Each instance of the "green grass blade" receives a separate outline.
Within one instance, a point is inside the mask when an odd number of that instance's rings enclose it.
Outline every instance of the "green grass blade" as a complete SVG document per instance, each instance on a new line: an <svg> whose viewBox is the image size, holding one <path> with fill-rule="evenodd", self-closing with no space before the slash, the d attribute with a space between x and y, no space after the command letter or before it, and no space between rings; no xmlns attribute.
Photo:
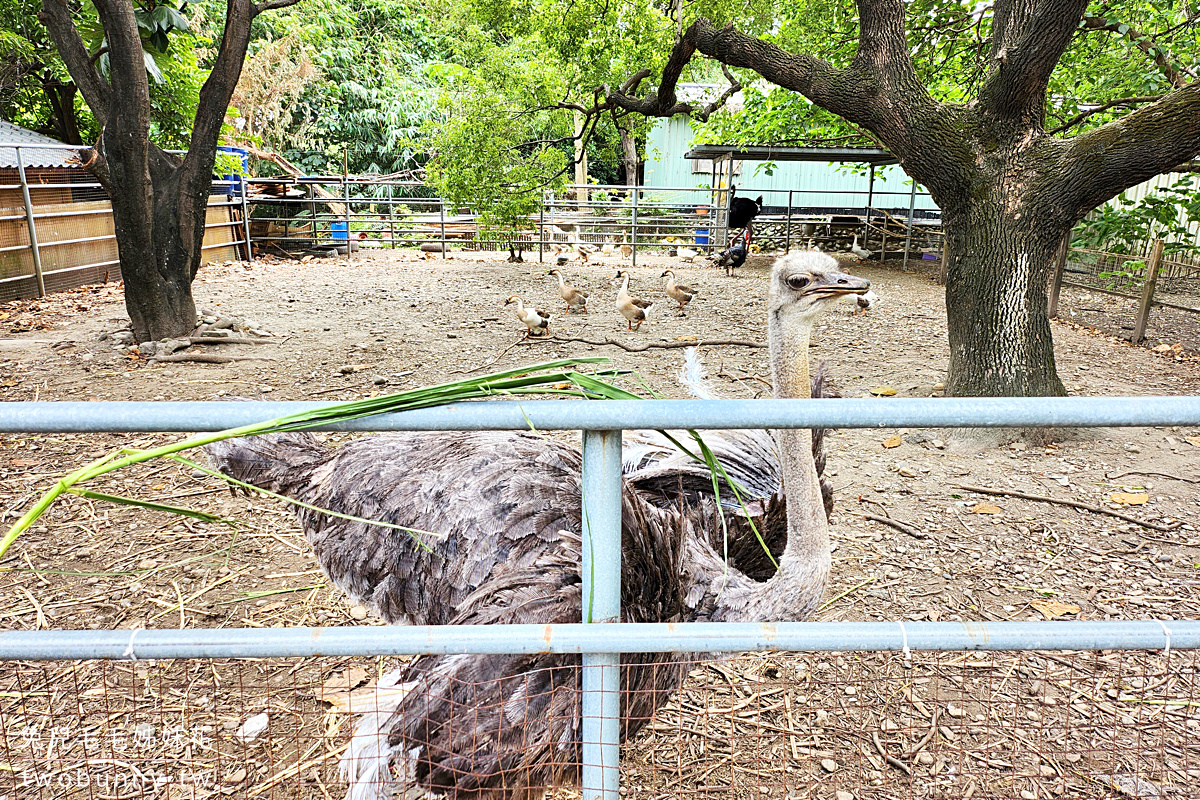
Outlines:
<svg viewBox="0 0 1200 800"><path fill-rule="evenodd" d="M200 511L126 497L106 494L72 487L65 490L69 493L90 499L144 508L183 516L206 522L224 524L237 528L238 522L215 515Z"/></svg>

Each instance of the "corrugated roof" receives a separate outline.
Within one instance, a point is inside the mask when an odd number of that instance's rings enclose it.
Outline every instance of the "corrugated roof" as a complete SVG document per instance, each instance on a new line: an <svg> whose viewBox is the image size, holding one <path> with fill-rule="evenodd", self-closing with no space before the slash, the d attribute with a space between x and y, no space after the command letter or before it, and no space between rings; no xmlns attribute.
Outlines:
<svg viewBox="0 0 1200 800"><path fill-rule="evenodd" d="M695 147L684 155L687 159L711 159L729 156L735 159L755 161L815 161L865 163L878 165L895 164L899 162L889 151L876 148L834 147L756 146L741 146L718 144L704 144Z"/></svg>
<svg viewBox="0 0 1200 800"><path fill-rule="evenodd" d="M21 157L25 167L47 167L80 168L79 164L67 162L67 158L73 155L74 151L67 149L42 148L35 145L59 145L63 143L0 119L0 168L17 168L16 149L4 145L21 145Z"/></svg>

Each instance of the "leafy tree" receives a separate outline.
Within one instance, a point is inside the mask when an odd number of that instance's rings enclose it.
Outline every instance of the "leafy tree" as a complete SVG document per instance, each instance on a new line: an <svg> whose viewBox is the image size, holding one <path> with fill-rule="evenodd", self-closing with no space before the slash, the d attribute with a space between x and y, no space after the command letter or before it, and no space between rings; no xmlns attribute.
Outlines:
<svg viewBox="0 0 1200 800"><path fill-rule="evenodd" d="M160 53L171 48L171 33L186 30L187 20L169 0L94 0L98 27L85 15L76 14L64 0L44 0L39 18L47 27L62 60L103 130L95 148L82 148L79 158L110 195L127 307L137 342L189 334L196 320L191 284L199 267L216 148L228 104L240 74L254 18L264 10L291 5L297 0L227 0L223 31L208 74L198 95L186 154L181 160L151 142L152 108L149 49Z"/></svg>
<svg viewBox="0 0 1200 800"><path fill-rule="evenodd" d="M1191 250L1194 234L1189 227L1200 222L1200 193L1195 175L1184 175L1172 185L1148 194L1139 201L1127 198L1124 192L1119 195L1116 202L1103 205L1073 231L1072 246L1107 250L1114 253L1137 254L1153 238L1165 239L1164 253L1177 253Z"/></svg>
<svg viewBox="0 0 1200 800"><path fill-rule="evenodd" d="M509 113L505 99L474 76L455 69L443 98L443 119L430 125L434 156L427 166L428 179L447 200L478 210L481 233L491 229L509 233L528 228L531 215L536 214L541 192L562 186L567 159L563 150L546 141L535 143L537 119ZM515 245L510 242L510 260L519 260Z"/></svg>
<svg viewBox="0 0 1200 800"><path fill-rule="evenodd" d="M589 110L595 116L616 108L659 117L680 112L675 87L696 51L730 67L752 70L769 82L844 120L891 150L911 177L928 187L943 212L948 252L947 305L951 354L947 390L952 395L1065 395L1057 373L1046 306L1046 285L1055 252L1064 236L1091 210L1128 187L1182 163L1200 152L1200 85L1192 75L1197 64L1197 3L1170 4L1149 0L1121 5L1083 0L998 0L992 5L936 0L859 0L854 4L819 0L792 8L776 30L760 37L699 17L673 45L656 88L642 93L636 80L611 92ZM1141 66L1118 68L1117 52L1142 58ZM1101 88L1109 99L1100 107L1085 106ZM1124 22L1130 13L1143 13L1148 24ZM800 122L811 112L802 105L795 117Z"/></svg>

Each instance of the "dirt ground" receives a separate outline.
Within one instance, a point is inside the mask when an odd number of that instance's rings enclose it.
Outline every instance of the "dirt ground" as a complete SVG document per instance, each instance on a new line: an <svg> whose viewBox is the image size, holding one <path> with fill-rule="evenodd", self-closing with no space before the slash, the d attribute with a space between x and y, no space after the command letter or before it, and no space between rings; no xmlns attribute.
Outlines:
<svg viewBox="0 0 1200 800"><path fill-rule="evenodd" d="M513 265L468 254L430 260L399 251L357 253L352 258L214 265L204 269L194 286L198 307L241 316L274 335L270 345L219 350L262 358L225 364L155 364L98 337L124 326L119 286L96 287L0 306L0 385L7 400L348 399L453 379L466 371L507 368L566 355L605 355L666 397L679 397L680 349L628 353L616 347L537 341L516 343L523 327L502 303L512 293L551 311L554 334L628 342L764 338L767 257L755 257L737 277L663 256L640 259L630 289L664 308L634 333L614 309L616 262L566 266L567 279L591 292L591 314L566 316L546 264ZM980 451L948 445L943 431L841 430L826 439L835 493L833 574L820 620L1191 619L1200 615L1200 431L1189 429L1105 429L1043 448L1017 443ZM757 731L789 764L739 768L735 751L713 775L700 757L741 725L732 713L704 715L734 727L702 735L687 718L688 695L656 724L630 767L653 797L752 787L746 796L904 796L985 796L1109 795L1124 774L1150 779L1167 796L1194 796L1200 758L1194 664L1162 682L1163 662L1142 657L1098 682L1093 662L1051 691L1055 660L1006 654L971 662L923 656L930 673L914 680L895 656L751 657L699 670L693 698L759 713ZM239 530L75 497L62 501L0 561L0 621L6 629L279 626L372 624L325 581L289 511L269 498L232 498L219 482L171 462L141 466L93 488L207 511L240 521ZM888 386L900 397L939 396L948 354L942 291L926 276L879 265L852 269L871 280L881 304L860 316L849 301L836 308L814 332L813 358L826 361L843 396L859 397ZM255 667L263 685L324 730L320 755L305 754L310 740L289 733L254 756L226 754L223 796L337 796L334 749L346 727L321 717L319 684L345 671L352 660L309 659L292 666L281 683ZM1054 324L1059 371L1073 395L1197 394L1200 365L1178 350L1160 354L1071 322ZM33 716L47 723L74 707L53 688L86 673L112 692L181 680L193 666L105 667L94 664L23 667L0 691L0 714L12 776L38 746L15 738ZM9 526L56 477L116 447L174 440L171 436L0 435L0 519ZM1080 743L1069 731L1055 744L1026 749L1003 724L1034 697L1061 692L1065 704L1081 674L1119 736ZM703 357L721 392L730 397L758 397L769 387L766 349L707 347ZM1115 705L1136 673L1147 702L1166 709L1153 734L1182 748L1178 759L1156 738L1145 764L1121 736L1140 738L1143 718ZM244 688L241 696L203 709L223 741L267 701ZM684 316L668 309L659 275L667 265L701 291ZM971 492L969 486L1053 496L1128 515L1148 525L1063 505ZM739 694L737 675L790 677L776 707L765 689ZM0 797L73 796L6 779L0 769ZM229 687L213 673L199 676L205 702ZM1045 752L1064 756L1074 748L1098 764L1090 772ZM849 743L815 709L841 709ZM671 750L671 768L645 766L646 753ZM1144 504L1117 506L1112 494L1149 495ZM960 754L960 761L925 760L938 746ZM883 724L897 702L911 722ZM996 795L980 769L1005 776ZM952 729L916 745L926 731L948 724ZM885 750L906 763L908 775L883 758ZM291 758L314 762L282 776ZM864 515L894 519L899 529Z"/></svg>

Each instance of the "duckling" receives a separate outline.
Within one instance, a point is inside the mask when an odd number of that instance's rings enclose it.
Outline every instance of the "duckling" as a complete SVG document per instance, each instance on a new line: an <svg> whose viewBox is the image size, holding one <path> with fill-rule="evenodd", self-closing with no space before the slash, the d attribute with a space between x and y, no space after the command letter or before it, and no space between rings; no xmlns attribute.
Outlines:
<svg viewBox="0 0 1200 800"><path fill-rule="evenodd" d="M601 255L605 257L611 256L616 251L616 246L613 241L613 237L609 236L601 248Z"/></svg>
<svg viewBox="0 0 1200 800"><path fill-rule="evenodd" d="M695 258L701 254L700 251L689 248L681 248L683 247L677 249L676 253L680 260L691 263Z"/></svg>
<svg viewBox="0 0 1200 800"><path fill-rule="evenodd" d="M628 330L640 329L640 325L646 320L649 307L653 306L653 302L632 296L628 293L629 273L624 270L618 270L616 277L623 280L616 302L616 307L628 322ZM633 327L636 321L637 327Z"/></svg>
<svg viewBox="0 0 1200 800"><path fill-rule="evenodd" d="M686 285L678 284L675 281L675 273L668 269L662 273L661 277L667 278L665 289L666 294L673 299L679 304L678 310L683 311L686 305L698 294L698 290Z"/></svg>
<svg viewBox="0 0 1200 800"><path fill-rule="evenodd" d="M569 284L565 283L563 277L558 269L553 269L548 272L548 275L552 275L557 277L559 285L560 294L567 305L566 313L570 313L572 308L577 308L587 314L586 304L589 294Z"/></svg>
<svg viewBox="0 0 1200 800"><path fill-rule="evenodd" d="M527 328L526 337L534 335L548 335L548 327L550 319L549 313L539 309L525 307L521 298L515 295L509 297L505 302L506 306L515 302L516 306L515 315ZM535 330L541 332L535 334Z"/></svg>

